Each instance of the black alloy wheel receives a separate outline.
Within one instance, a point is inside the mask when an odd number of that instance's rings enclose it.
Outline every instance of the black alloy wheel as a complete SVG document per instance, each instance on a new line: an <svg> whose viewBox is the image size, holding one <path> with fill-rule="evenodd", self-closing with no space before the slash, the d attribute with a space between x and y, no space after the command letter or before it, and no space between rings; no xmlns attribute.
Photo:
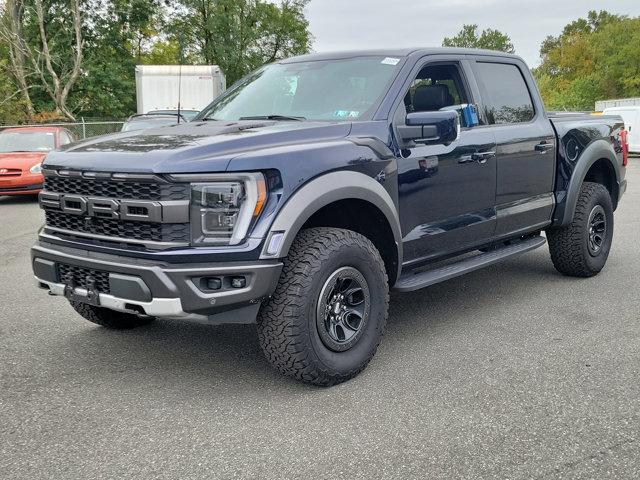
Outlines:
<svg viewBox="0 0 640 480"><path fill-rule="evenodd" d="M333 351L345 351L352 347L359 339L368 319L371 304L369 288L366 279L356 268L348 266L339 268L329 276L320 293L316 315L318 332L323 343Z"/></svg>

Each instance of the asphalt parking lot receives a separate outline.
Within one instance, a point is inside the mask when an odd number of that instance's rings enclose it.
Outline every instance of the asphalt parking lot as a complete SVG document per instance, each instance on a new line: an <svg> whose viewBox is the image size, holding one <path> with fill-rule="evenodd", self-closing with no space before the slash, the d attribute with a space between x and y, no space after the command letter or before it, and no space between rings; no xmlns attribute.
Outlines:
<svg viewBox="0 0 640 480"><path fill-rule="evenodd" d="M354 380L330 389L311 388L279 376L262 358L253 326L218 327L164 320L135 331L115 332L96 327L77 316L63 299L49 297L33 285L28 250L43 219L34 199L0 199L0 478L387 478L640 478L640 159L634 158L628 169L629 189L617 213L614 245L606 269L596 278L584 280L565 278L554 272L546 247L496 266L415 293L393 296L388 327L383 343L368 369Z"/></svg>

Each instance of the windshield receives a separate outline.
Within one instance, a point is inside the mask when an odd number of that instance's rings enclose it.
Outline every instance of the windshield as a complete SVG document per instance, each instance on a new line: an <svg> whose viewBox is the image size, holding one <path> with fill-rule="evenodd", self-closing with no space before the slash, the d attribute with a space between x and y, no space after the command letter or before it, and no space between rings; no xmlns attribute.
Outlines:
<svg viewBox="0 0 640 480"><path fill-rule="evenodd" d="M47 152L55 148L55 136L53 132L8 132L4 133L0 133L0 153L19 152Z"/></svg>
<svg viewBox="0 0 640 480"><path fill-rule="evenodd" d="M313 120L360 120L377 107L379 101L395 76L400 58L374 57L360 57L341 60L330 60L268 65L244 78L204 110L197 118L205 119L233 121L253 117L286 117Z"/></svg>

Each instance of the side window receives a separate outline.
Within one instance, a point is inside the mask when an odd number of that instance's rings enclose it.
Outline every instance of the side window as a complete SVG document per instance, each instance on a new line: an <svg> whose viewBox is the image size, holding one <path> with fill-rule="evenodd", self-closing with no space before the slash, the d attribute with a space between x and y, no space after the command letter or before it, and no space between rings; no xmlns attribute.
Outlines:
<svg viewBox="0 0 640 480"><path fill-rule="evenodd" d="M407 113L427 111L450 110L468 102L469 97L467 93L457 64L435 64L428 65L421 70L411 84L404 100Z"/></svg>
<svg viewBox="0 0 640 480"><path fill-rule="evenodd" d="M534 108L530 93L520 70L516 65L509 64L478 62L477 67L478 74L488 96L484 100L484 112L489 124L506 124L526 122L532 120L535 114Z"/></svg>

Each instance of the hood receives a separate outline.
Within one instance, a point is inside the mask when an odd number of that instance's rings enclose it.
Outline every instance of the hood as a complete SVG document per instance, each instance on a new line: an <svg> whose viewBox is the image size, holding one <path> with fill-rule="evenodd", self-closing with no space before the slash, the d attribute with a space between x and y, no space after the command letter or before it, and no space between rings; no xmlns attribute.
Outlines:
<svg viewBox="0 0 640 480"><path fill-rule="evenodd" d="M189 173L225 171L231 160L240 154L286 144L301 144L343 138L349 134L351 127L350 123L261 121L243 121L233 122L207 121L189 123L105 136L70 145L67 149L50 153L45 163L49 168L65 168L100 171L151 173Z"/></svg>
<svg viewBox="0 0 640 480"><path fill-rule="evenodd" d="M42 162L47 153L41 152L12 152L10 153L0 153L0 169L6 169L13 170L17 169L26 171L38 163Z"/></svg>

